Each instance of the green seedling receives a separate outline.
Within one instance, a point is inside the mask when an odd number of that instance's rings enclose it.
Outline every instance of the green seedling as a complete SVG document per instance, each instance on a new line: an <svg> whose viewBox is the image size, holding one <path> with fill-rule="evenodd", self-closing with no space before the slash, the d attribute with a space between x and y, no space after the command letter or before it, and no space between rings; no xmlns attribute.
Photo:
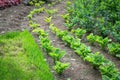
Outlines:
<svg viewBox="0 0 120 80"><path fill-rule="evenodd" d="M43 36L44 37L48 35L49 34L45 33L43 29L37 28L32 31L33 32L38 33L39 36Z"/></svg>
<svg viewBox="0 0 120 80"><path fill-rule="evenodd" d="M30 23L29 26L35 29L35 28L40 27L40 24L35 23L34 21L31 25Z"/></svg>
<svg viewBox="0 0 120 80"><path fill-rule="evenodd" d="M120 58L120 44L114 43L110 43L112 44L108 44L108 49L110 54L114 55L119 58Z"/></svg>
<svg viewBox="0 0 120 80"><path fill-rule="evenodd" d="M56 61L60 61L61 58L64 57L65 53L65 51L62 51L58 48L56 48L53 50L54 51L48 54L54 59L54 64Z"/></svg>
<svg viewBox="0 0 120 80"><path fill-rule="evenodd" d="M70 31L73 33L75 33L75 34L78 38L82 38L82 37L86 32L86 30L78 28L75 30Z"/></svg>
<svg viewBox="0 0 120 80"><path fill-rule="evenodd" d="M45 10L48 15L51 16L57 12L58 10L57 9L49 10L47 9Z"/></svg>
<svg viewBox="0 0 120 80"><path fill-rule="evenodd" d="M54 65L54 70L60 75L67 69L69 68L70 64L68 63L62 63L58 61L57 60L55 67Z"/></svg>
<svg viewBox="0 0 120 80"><path fill-rule="evenodd" d="M90 41L91 45L93 45L96 40L96 38L93 34L92 32L91 35L90 33L87 37L87 40Z"/></svg>
<svg viewBox="0 0 120 80"><path fill-rule="evenodd" d="M51 23L52 17L53 16L49 17L45 17L45 22L49 24Z"/></svg>

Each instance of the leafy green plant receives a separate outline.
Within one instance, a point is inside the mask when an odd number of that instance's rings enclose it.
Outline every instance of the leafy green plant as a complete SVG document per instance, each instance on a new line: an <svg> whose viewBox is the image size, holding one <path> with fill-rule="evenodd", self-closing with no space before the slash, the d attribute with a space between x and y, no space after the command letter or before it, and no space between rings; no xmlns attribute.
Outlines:
<svg viewBox="0 0 120 80"><path fill-rule="evenodd" d="M82 37L86 32L86 30L78 28L75 30L70 31L73 33L75 33L75 34L78 38L82 38Z"/></svg>
<svg viewBox="0 0 120 80"><path fill-rule="evenodd" d="M50 23L49 29L50 28L51 29L53 33L55 33L59 32L59 29L55 27L55 25Z"/></svg>
<svg viewBox="0 0 120 80"><path fill-rule="evenodd" d="M67 20L65 24L64 24L68 29L69 31L73 30L71 29L76 25L72 23Z"/></svg>
<svg viewBox="0 0 120 80"><path fill-rule="evenodd" d="M66 6L70 6L72 3L69 1L67 1L66 4Z"/></svg>
<svg viewBox="0 0 120 80"><path fill-rule="evenodd" d="M91 53L90 47L86 47L86 45L82 44L80 44L82 45L78 47L75 51L76 53L84 59L88 54L92 54Z"/></svg>
<svg viewBox="0 0 120 80"><path fill-rule="evenodd" d="M81 46L80 38L79 40L78 38L73 40L72 41L70 45L71 48L75 50L79 47Z"/></svg>
<svg viewBox="0 0 120 80"><path fill-rule="evenodd" d="M96 37L96 42L99 43L103 50L104 50L104 49L111 40L112 39L108 39L107 37L103 39L102 37Z"/></svg>
<svg viewBox="0 0 120 80"><path fill-rule="evenodd" d="M57 60L55 67L54 65L54 70L59 74L61 75L65 70L69 68L70 64L68 63L62 63L58 61Z"/></svg>
<svg viewBox="0 0 120 80"><path fill-rule="evenodd" d="M65 19L65 23L66 21L67 23L70 18L69 13L65 14L60 16L64 19Z"/></svg>
<svg viewBox="0 0 120 80"><path fill-rule="evenodd" d="M51 43L49 39L47 38L49 37L43 37L41 36L39 37L41 42L42 48L44 48L44 50L48 53L53 51L51 50L55 47L51 46Z"/></svg>
<svg viewBox="0 0 120 80"><path fill-rule="evenodd" d="M39 36L43 36L44 37L48 35L48 33L45 33L43 29L37 28L32 31L33 32L38 33Z"/></svg>
<svg viewBox="0 0 120 80"><path fill-rule="evenodd" d="M74 39L74 37L69 35L65 35L67 36L63 36L62 39L62 40L66 42L69 47L71 43Z"/></svg>
<svg viewBox="0 0 120 80"><path fill-rule="evenodd" d="M49 24L50 24L52 17L45 17L45 22Z"/></svg>
<svg viewBox="0 0 120 80"><path fill-rule="evenodd" d="M30 14L26 17L30 20L31 20L33 16L34 15Z"/></svg>
<svg viewBox="0 0 120 80"><path fill-rule="evenodd" d="M29 24L30 27L35 28L40 27L40 24L38 24L34 22L31 24Z"/></svg>
<svg viewBox="0 0 120 80"><path fill-rule="evenodd" d="M93 34L93 33L92 33L87 36L88 42L89 40L92 46L96 40L96 38Z"/></svg>
<svg viewBox="0 0 120 80"><path fill-rule="evenodd" d="M36 7L40 7L44 5L43 4L46 2L39 0L30 0L29 4Z"/></svg>
<svg viewBox="0 0 120 80"><path fill-rule="evenodd" d="M69 33L66 31L59 31L61 32L57 32L56 35L60 38L61 38Z"/></svg>
<svg viewBox="0 0 120 80"><path fill-rule="evenodd" d="M57 9L49 10L47 9L45 10L48 15L51 16L57 12L58 10Z"/></svg>
<svg viewBox="0 0 120 80"><path fill-rule="evenodd" d="M109 61L110 62L104 63L99 67L100 69L101 74L103 75L102 78L104 80L104 79L107 80L105 78L112 80L119 80L119 76L118 78L119 74L118 76L119 73L117 69L116 69L114 64L113 63Z"/></svg>
<svg viewBox="0 0 120 80"><path fill-rule="evenodd" d="M119 58L120 58L120 44L114 43L110 43L112 44L108 44L108 49L110 54L114 55Z"/></svg>
<svg viewBox="0 0 120 80"><path fill-rule="evenodd" d="M105 60L104 56L99 54L99 52L97 52L93 54L88 54L85 58L85 60L91 63L92 65L93 63L93 66L97 68L102 64L103 64Z"/></svg>
<svg viewBox="0 0 120 80"><path fill-rule="evenodd" d="M58 48L56 48L51 52L49 54L54 60L54 64L56 61L60 61L61 58L64 57L65 53L65 51L62 51Z"/></svg>

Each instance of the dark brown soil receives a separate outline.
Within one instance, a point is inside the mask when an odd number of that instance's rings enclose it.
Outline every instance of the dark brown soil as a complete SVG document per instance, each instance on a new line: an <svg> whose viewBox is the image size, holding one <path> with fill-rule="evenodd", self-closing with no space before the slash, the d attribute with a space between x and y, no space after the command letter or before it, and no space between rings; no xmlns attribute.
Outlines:
<svg viewBox="0 0 120 80"><path fill-rule="evenodd" d="M29 12L32 8L33 7L27 6L23 6L25 5L21 4L17 6L13 6L9 8L3 9L5 10L0 10L0 33L5 33L7 31L13 31L18 30L22 30L21 26L20 28L21 22L25 21L24 20L24 18Z"/></svg>

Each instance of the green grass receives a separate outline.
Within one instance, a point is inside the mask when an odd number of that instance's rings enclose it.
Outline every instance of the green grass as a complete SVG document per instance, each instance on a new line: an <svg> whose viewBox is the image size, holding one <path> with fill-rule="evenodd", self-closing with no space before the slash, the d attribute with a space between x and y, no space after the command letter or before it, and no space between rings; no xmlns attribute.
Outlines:
<svg viewBox="0 0 120 80"><path fill-rule="evenodd" d="M23 31L25 32L9 32L5 34L1 35L0 36L0 80L54 80L53 74L51 72L47 63L44 58L42 53L38 46L35 42L34 38L33 37L28 31Z"/></svg>

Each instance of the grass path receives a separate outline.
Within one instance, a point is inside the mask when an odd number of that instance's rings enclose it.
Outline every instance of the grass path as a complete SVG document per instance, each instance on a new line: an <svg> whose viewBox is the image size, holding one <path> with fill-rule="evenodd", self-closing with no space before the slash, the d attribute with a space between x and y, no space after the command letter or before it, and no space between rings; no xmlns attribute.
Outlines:
<svg viewBox="0 0 120 80"><path fill-rule="evenodd" d="M54 80L54 78L50 70L48 65L45 60L41 51L38 46L35 42L33 36L27 31L23 31L25 32L10 32L3 35L0 35L0 79L3 80Z"/></svg>

